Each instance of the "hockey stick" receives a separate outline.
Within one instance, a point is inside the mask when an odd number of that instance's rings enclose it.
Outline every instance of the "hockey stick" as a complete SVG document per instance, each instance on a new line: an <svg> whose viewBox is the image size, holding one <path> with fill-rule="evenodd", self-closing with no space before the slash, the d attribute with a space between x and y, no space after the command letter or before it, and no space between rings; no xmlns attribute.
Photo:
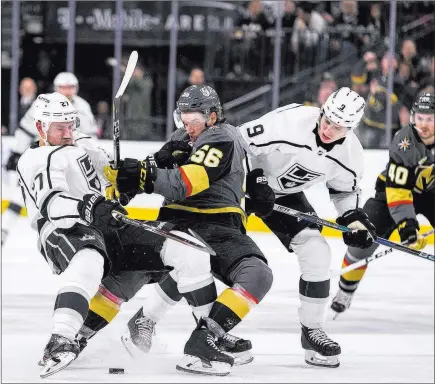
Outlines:
<svg viewBox="0 0 435 384"><path fill-rule="evenodd" d="M120 102L126 88L132 76L137 63L138 57L137 51L133 51L130 55L122 81L117 92L113 101L113 135L114 157L114 163L113 168L117 170L120 160L120 124L119 120L120 108Z"/></svg>
<svg viewBox="0 0 435 384"><path fill-rule="evenodd" d="M143 228L148 231L173 240L201 251L208 253L213 256L217 256L214 250L197 234L193 230L189 229L188 230L190 234L203 244L199 244L170 232L160 227L164 222L157 223L156 221L154 226L148 222L131 219L119 212L113 210L112 215L115 219L134 226Z"/></svg>
<svg viewBox="0 0 435 384"><path fill-rule="evenodd" d="M346 273L364 266L373 261L386 255L393 252L393 248L388 248L383 251L379 252L359 261L345 267L338 271L335 271L331 273L331 277L334 277L342 275ZM431 230L420 235L419 236L419 237L424 238L429 236L434 233L434 229Z"/></svg>
<svg viewBox="0 0 435 384"><path fill-rule="evenodd" d="M281 213L296 217L300 219L305 220L318 225L324 225L322 226L333 228L342 232L351 232L352 229L324 219L304 213L298 211L278 204L274 204L274 210ZM376 243L387 246L400 251L411 254L415 256L423 258L431 261L435 261L435 256L430 254L412 249L400 244L395 243L385 239L378 237L375 241Z"/></svg>

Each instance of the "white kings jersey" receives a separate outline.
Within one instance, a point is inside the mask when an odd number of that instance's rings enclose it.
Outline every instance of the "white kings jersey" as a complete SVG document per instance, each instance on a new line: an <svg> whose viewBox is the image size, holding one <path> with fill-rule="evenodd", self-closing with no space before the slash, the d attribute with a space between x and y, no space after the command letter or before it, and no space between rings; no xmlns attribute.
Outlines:
<svg viewBox="0 0 435 384"><path fill-rule="evenodd" d="M238 127L244 141L251 169L262 168L269 183L278 197L287 194L297 193L305 190L314 184L323 182L328 187L332 201L340 215L347 211L356 207L358 202L359 182L362 176L363 164L363 148L353 131L348 132L345 138L328 145L321 143L320 138L315 134L321 113L320 108L295 104L290 104L270 112L257 119L242 125Z"/></svg>
<svg viewBox="0 0 435 384"><path fill-rule="evenodd" d="M87 194L104 194L105 188L109 183L104 175L104 166L108 165L111 160L106 152L98 147L96 141L83 134L75 133L75 145L61 146L40 146L36 142L25 151L18 162L17 171L29 220L32 228L38 231L40 244L44 244L51 232L57 228L69 228L78 222L85 224L80 218L77 208L78 202Z"/></svg>
<svg viewBox="0 0 435 384"><path fill-rule="evenodd" d="M21 154L28 148L33 141L38 139L38 133L35 124L34 116L35 110L35 101L20 121L19 125L15 131L15 143L12 149L13 151ZM72 99L72 104L77 110L77 115L80 121L80 127L77 129L82 133L89 135L96 136L97 132L97 126L90 106L88 102L79 96L74 96Z"/></svg>

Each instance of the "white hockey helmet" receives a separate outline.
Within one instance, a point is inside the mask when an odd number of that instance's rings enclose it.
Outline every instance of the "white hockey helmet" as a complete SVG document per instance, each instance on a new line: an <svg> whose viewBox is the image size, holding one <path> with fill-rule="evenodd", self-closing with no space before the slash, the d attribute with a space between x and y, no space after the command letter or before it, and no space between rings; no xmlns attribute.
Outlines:
<svg viewBox="0 0 435 384"><path fill-rule="evenodd" d="M55 88L59 87L60 86L73 86L78 87L78 80L76 76L72 73L68 72L60 72L55 78L53 82Z"/></svg>
<svg viewBox="0 0 435 384"><path fill-rule="evenodd" d="M331 121L335 124L351 129L356 128L364 114L365 104L364 98L354 91L347 87L342 87L330 95L322 107L323 114Z"/></svg>
<svg viewBox="0 0 435 384"><path fill-rule="evenodd" d="M68 98L57 92L48 94L42 94L38 96L35 102L35 111L34 116L35 122L39 121L41 122L43 133L47 132L52 122L74 122L73 130L77 128L79 124L78 122L77 111Z"/></svg>

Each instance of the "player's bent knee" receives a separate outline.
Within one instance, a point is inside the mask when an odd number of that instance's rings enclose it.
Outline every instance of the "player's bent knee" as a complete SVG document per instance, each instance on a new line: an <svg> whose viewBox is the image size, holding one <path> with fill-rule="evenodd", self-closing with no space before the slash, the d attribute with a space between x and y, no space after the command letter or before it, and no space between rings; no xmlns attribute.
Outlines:
<svg viewBox="0 0 435 384"><path fill-rule="evenodd" d="M251 256L243 259L230 271L229 275L234 285L238 284L246 291L250 293L259 302L263 299L270 289L273 282L273 273L269 266L261 259L255 256Z"/></svg>
<svg viewBox="0 0 435 384"><path fill-rule="evenodd" d="M63 286L76 287L82 290L86 293L88 300L92 298L98 290L100 284L104 273L104 257L97 251L91 248L87 248L81 250L75 254L64 273L62 275L63 279L62 280Z"/></svg>
<svg viewBox="0 0 435 384"><path fill-rule="evenodd" d="M291 247L297 255L300 266L302 277L305 281L323 281L329 279L330 274L331 254L330 248L326 240L317 229L306 228L295 236L291 243Z"/></svg>
<svg viewBox="0 0 435 384"><path fill-rule="evenodd" d="M161 256L164 264L174 267L177 276L176 281L180 282L180 278L192 277L192 278L206 274L210 274L210 256L209 254L185 245L167 238L161 252ZM183 232L177 231L170 231L173 233L200 244L200 242L195 238Z"/></svg>

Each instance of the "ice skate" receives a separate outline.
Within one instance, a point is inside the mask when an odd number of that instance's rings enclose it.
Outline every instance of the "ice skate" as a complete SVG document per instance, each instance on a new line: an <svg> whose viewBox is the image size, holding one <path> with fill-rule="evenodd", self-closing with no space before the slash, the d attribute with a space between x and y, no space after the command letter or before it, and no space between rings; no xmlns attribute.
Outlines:
<svg viewBox="0 0 435 384"><path fill-rule="evenodd" d="M340 364L338 358L341 353L341 349L338 343L335 342L328 337L322 328L309 328L302 325L302 331L301 340L302 346L305 350L305 360L307 364L316 366L334 368L339 367Z"/></svg>
<svg viewBox="0 0 435 384"><path fill-rule="evenodd" d="M340 287L339 289L331 304L331 308L335 313L334 317L333 318L334 320L342 313L347 309L349 308L353 297L355 292L349 292L343 291Z"/></svg>
<svg viewBox="0 0 435 384"><path fill-rule="evenodd" d="M87 345L88 341L88 339L87 338L77 335L75 340L77 343L79 347L79 353L76 355L75 360ZM44 354L44 356L39 360L38 365L41 366L45 366L46 362L46 359L49 359L49 356Z"/></svg>
<svg viewBox="0 0 435 384"><path fill-rule="evenodd" d="M56 373L65 368L76 358L79 353L79 347L76 341L56 334L51 336L51 337L45 349L42 361L45 364L41 371L40 376L41 378L45 378Z"/></svg>
<svg viewBox="0 0 435 384"><path fill-rule="evenodd" d="M222 352L217 345L217 339L213 332L206 328L206 325L204 319L200 319L197 327L192 333L184 348L184 356L181 362L176 366L176 370L197 374L217 376L225 376L229 374L234 363L234 358L226 353Z"/></svg>
<svg viewBox="0 0 435 384"><path fill-rule="evenodd" d="M234 359L234 366L247 364L253 361L254 358L251 351L252 349L252 345L250 341L239 338L230 334L226 333L224 336L218 339L217 345L222 351L227 353L231 355Z"/></svg>
<svg viewBox="0 0 435 384"><path fill-rule="evenodd" d="M121 341L124 347L131 357L135 358L139 357L140 354L149 352L152 345L152 338L155 333L155 322L143 315L143 310L141 307L138 312L131 318L127 325L127 328L121 337Z"/></svg>

